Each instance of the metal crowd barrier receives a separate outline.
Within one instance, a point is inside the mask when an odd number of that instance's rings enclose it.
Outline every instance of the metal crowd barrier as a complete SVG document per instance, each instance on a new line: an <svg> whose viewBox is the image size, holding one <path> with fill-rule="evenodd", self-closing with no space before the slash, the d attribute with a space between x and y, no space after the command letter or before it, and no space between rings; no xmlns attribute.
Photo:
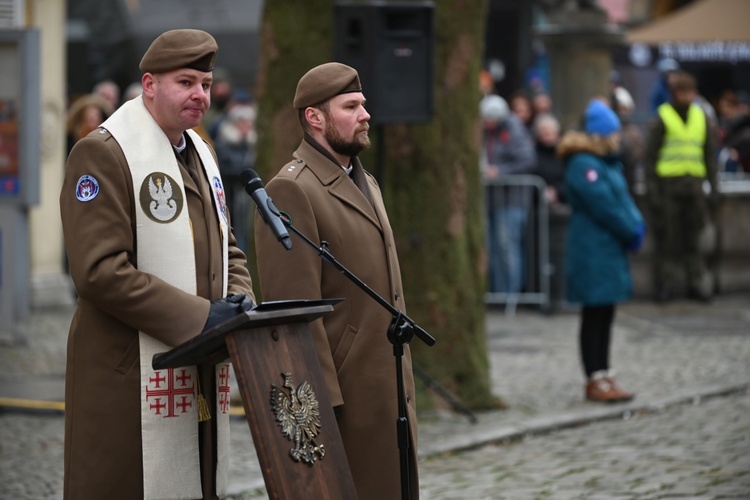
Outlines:
<svg viewBox="0 0 750 500"><path fill-rule="evenodd" d="M485 295L485 303L493 305L505 304L505 312L510 315L514 314L518 304L539 305L542 310L549 310L551 306L550 287L550 277L555 272L563 272L562 268L556 270L550 261L549 220L549 207L545 196L546 182L540 177L535 175L516 174L484 181L486 225L486 234L490 234L488 229L493 220L494 207L503 207L511 205L522 206L527 210L526 222L523 232L523 266L524 270L523 287L519 293L508 293L491 289L491 259L499 259L499 255L493 255L489 241L487 241L488 257L488 289Z"/></svg>
<svg viewBox="0 0 750 500"><path fill-rule="evenodd" d="M718 183L718 191L724 195L733 195L750 193L750 173L744 172L719 172L717 177Z"/></svg>

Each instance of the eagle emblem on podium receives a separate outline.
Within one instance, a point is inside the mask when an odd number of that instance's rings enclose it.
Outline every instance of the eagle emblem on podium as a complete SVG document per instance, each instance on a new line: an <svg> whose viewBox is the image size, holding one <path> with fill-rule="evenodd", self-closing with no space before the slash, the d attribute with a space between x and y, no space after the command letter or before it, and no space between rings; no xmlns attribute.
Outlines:
<svg viewBox="0 0 750 500"><path fill-rule="evenodd" d="M318 445L315 441L321 427L319 403L315 394L309 383L304 381L295 389L292 380L291 372L282 373L284 380L283 387L289 389L289 393L272 384L271 393L271 404L273 412L284 436L295 444L290 451L291 457L298 462L304 462L312 466L315 461L324 457L325 449L322 444Z"/></svg>

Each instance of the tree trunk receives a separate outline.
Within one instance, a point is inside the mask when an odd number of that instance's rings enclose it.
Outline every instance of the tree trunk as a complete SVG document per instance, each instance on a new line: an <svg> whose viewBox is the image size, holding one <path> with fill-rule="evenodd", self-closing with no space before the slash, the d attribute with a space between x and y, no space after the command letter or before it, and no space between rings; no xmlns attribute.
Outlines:
<svg viewBox="0 0 750 500"><path fill-rule="evenodd" d="M372 160L379 141L385 141L385 165L377 176L384 179L383 189L390 220L396 235L409 316L438 340L434 347L426 347L417 337L411 343L416 363L473 409L496 407L498 402L491 394L486 344L484 301L486 262L481 180L478 167L481 136L478 118L478 79L483 51L486 1L438 0L435 4L435 76L434 80L435 114L431 123L420 125L390 125L382 127L385 135L373 134L373 149L363 157L364 167L373 172L380 169ZM301 128L291 103L299 78L314 65L330 61L332 49L333 2L267 1L265 6L259 79L255 91L259 104L259 149L257 169L264 181L270 179L289 158L301 139ZM423 396L419 399L421 409L442 402Z"/></svg>
<svg viewBox="0 0 750 500"><path fill-rule="evenodd" d="M384 189L390 219L396 235L409 315L438 340L434 347L427 347L416 338L411 344L416 364L454 393L470 408L478 409L497 406L497 402L491 393L486 341L484 296L487 262L485 239L482 182L479 169L479 153L481 130L478 118L479 89L478 82L484 45L486 3L457 0L438 0L435 4L434 119L427 125L402 125L386 127Z"/></svg>
<svg viewBox="0 0 750 500"><path fill-rule="evenodd" d="M256 126L258 132L257 153L255 169L264 181L268 182L290 158L302 139L302 129L292 102L299 79L312 67L329 61L332 48L331 36L333 4L332 0L318 1L295 0L273 1L265 1L261 31L261 50L257 81L253 92L258 103L258 112ZM254 217L250 217L251 223L247 255L257 301L262 300L256 264L253 230ZM251 204L254 215L255 206Z"/></svg>

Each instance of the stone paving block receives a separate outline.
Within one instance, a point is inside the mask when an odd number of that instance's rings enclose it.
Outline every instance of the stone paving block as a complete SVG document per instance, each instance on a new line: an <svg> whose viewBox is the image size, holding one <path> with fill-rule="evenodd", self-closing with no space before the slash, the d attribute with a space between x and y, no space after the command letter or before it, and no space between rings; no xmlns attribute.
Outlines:
<svg viewBox="0 0 750 500"><path fill-rule="evenodd" d="M438 475L443 477L461 466L476 473L477 483L485 485L477 494L490 494L492 490L505 492L507 498L632 498L641 499L676 498L722 498L750 492L750 467L740 468L750 460L750 445L745 438L732 457L725 455L723 443L737 435L735 427L744 427L744 422L736 417L750 414L750 393L706 400L701 404L670 408L661 413L644 415L622 422L613 421L599 422L583 427L567 429L550 435L532 437L503 446L491 446L439 460L428 460L421 465L423 488L430 493L434 465ZM439 494L435 493L429 498L440 499L471 498L462 496L458 489L446 490L444 484ZM725 424L712 426L709 433L703 424L709 416ZM669 440L653 438L671 429L676 429ZM484 463L495 463L493 475L488 474ZM487 484L494 478L496 485Z"/></svg>

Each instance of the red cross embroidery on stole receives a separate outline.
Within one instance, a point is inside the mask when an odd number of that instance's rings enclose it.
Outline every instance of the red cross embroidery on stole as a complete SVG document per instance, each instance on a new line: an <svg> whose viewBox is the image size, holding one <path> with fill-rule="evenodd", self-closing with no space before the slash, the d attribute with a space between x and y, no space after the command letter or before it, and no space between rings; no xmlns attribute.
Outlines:
<svg viewBox="0 0 750 500"><path fill-rule="evenodd" d="M151 402L149 409L153 410L155 414L164 417L177 417L186 412L193 406L194 394L194 387L192 383L192 376L187 373L185 369L167 368L169 369L156 371L153 377L149 377L149 383L146 388L146 400ZM174 375L177 369L178 374Z"/></svg>
<svg viewBox="0 0 750 500"><path fill-rule="evenodd" d="M219 375L218 393L219 401L219 407L222 413L225 414L229 411L230 403L230 386L229 388L230 377L229 364L225 364L220 370Z"/></svg>

